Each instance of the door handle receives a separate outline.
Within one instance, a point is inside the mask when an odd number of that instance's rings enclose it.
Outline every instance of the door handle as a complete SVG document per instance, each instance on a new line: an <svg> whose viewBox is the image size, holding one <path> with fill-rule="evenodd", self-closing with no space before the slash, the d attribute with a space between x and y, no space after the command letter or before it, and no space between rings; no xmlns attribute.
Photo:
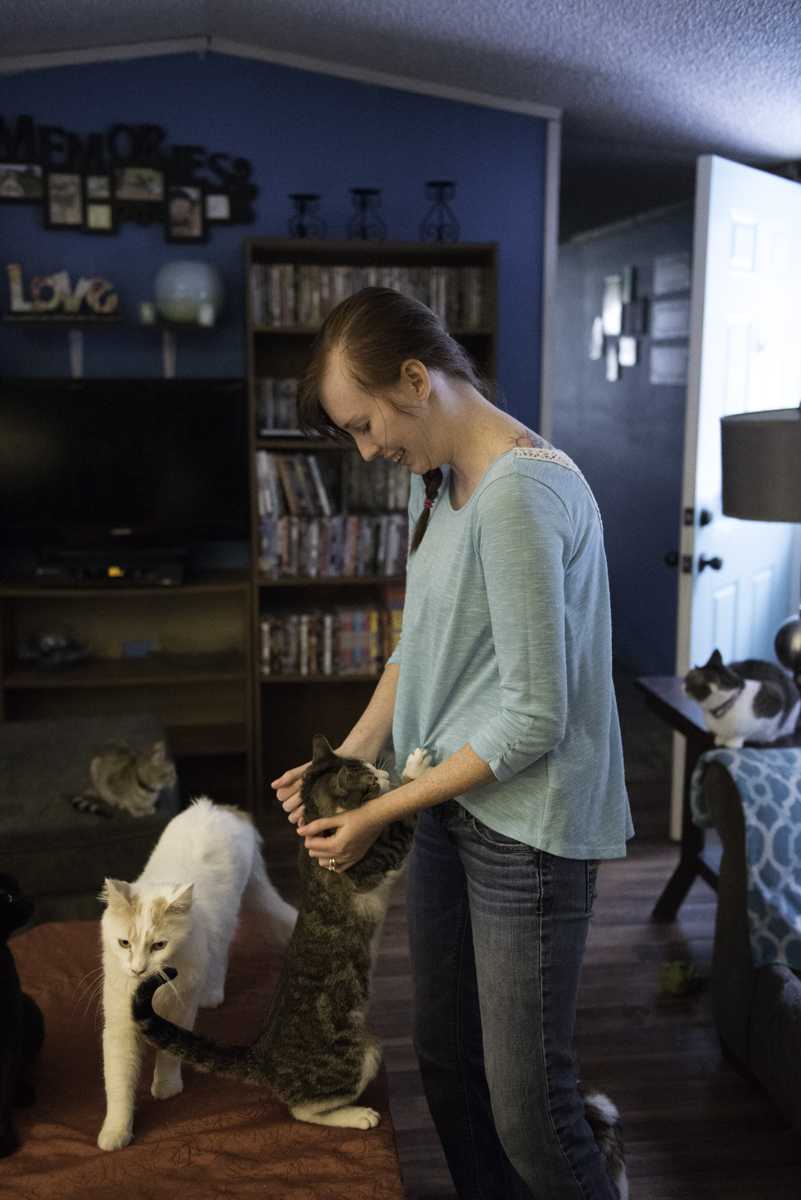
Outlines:
<svg viewBox="0 0 801 1200"><path fill-rule="evenodd" d="M719 571L723 565L723 561L718 555L708 559L705 555L701 555L698 562L698 569L700 574L707 566L716 571Z"/></svg>

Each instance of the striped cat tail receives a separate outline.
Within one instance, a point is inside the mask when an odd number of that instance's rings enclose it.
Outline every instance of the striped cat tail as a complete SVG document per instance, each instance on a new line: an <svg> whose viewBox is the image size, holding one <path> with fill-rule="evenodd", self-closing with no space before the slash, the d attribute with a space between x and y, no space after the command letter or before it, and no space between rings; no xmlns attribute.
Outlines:
<svg viewBox="0 0 801 1200"><path fill-rule="evenodd" d="M165 975L169 981L177 977L177 970L166 966L161 974L152 974L138 986L132 1001L133 1019L147 1042L156 1048L166 1051L198 1070L253 1082L259 1082L251 1072L250 1046L228 1046L215 1043L209 1038L178 1026L155 1012L152 1005L153 994L165 983Z"/></svg>

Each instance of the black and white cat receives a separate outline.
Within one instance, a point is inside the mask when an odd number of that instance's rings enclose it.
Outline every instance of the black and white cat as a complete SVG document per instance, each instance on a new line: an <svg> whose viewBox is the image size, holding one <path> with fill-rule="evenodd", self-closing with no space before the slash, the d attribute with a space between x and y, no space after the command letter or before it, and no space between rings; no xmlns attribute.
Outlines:
<svg viewBox="0 0 801 1200"><path fill-rule="evenodd" d="M801 697L792 679L778 666L768 661L751 659L725 664L717 648L704 666L691 669L684 678L683 684L686 694L696 701L703 710L707 726L714 735L716 746L740 748L746 740L768 744L795 731L801 709Z"/></svg>

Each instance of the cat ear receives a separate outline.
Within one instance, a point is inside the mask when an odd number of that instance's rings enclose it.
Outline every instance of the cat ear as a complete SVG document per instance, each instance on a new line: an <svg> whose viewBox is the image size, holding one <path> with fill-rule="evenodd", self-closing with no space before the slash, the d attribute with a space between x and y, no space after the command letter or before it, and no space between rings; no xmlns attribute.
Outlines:
<svg viewBox="0 0 801 1200"><path fill-rule="evenodd" d="M119 910L127 909L130 905L132 892L130 883L107 878L104 881L104 885L99 897L102 902L106 903L109 908Z"/></svg>
<svg viewBox="0 0 801 1200"><path fill-rule="evenodd" d="M193 894L193 884L190 883L180 888L166 906L166 910L174 914L181 914L186 913L191 909Z"/></svg>
<svg viewBox="0 0 801 1200"><path fill-rule="evenodd" d="M163 741L159 740L153 744L150 755L151 761L160 763L163 762L166 756L166 747Z"/></svg>
<svg viewBox="0 0 801 1200"><path fill-rule="evenodd" d="M313 763L316 764L336 757L335 753L325 736L321 734L315 734L313 738Z"/></svg>
<svg viewBox="0 0 801 1200"><path fill-rule="evenodd" d="M349 767L343 766L336 774L333 779L331 786L332 793L337 796L342 796L348 793L348 789Z"/></svg>
<svg viewBox="0 0 801 1200"><path fill-rule="evenodd" d="M723 660L719 650L716 648L710 657L706 665L708 667L721 667L723 664Z"/></svg>

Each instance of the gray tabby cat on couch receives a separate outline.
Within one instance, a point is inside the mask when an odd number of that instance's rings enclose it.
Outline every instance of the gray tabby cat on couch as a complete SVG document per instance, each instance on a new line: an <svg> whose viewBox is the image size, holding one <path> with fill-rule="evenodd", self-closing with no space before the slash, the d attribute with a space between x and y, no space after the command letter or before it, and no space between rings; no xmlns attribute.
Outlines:
<svg viewBox="0 0 801 1200"><path fill-rule="evenodd" d="M801 696L792 678L777 665L765 660L751 659L724 664L721 654L716 648L705 665L689 670L683 681L684 691L702 707L708 729L715 735L715 745L740 749L746 740L762 743L770 743L795 732L801 710Z"/></svg>

